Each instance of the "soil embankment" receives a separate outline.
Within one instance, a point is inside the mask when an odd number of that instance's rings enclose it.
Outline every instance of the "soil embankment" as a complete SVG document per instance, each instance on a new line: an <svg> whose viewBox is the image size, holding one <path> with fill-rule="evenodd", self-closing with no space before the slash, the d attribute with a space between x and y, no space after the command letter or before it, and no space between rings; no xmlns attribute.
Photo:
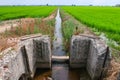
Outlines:
<svg viewBox="0 0 120 80"><path fill-rule="evenodd" d="M0 43L0 52L6 49L7 48L15 46L17 42L18 42L20 37L26 35L40 33L47 35L45 34L49 34L49 37L50 35L52 39L54 34L54 32L53 34L55 22L54 17L55 19L56 12L55 12L49 16L45 18L24 18L12 20L2 21L0 24L0 40L1 38Z"/></svg>

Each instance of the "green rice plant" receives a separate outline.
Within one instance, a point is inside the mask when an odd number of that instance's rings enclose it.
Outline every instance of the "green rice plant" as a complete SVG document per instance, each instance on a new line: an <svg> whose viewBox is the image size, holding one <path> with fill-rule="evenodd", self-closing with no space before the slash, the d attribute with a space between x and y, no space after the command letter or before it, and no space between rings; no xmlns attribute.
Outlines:
<svg viewBox="0 0 120 80"><path fill-rule="evenodd" d="M57 7L53 6L0 6L0 20L5 20L14 19L23 18L30 17L35 18L38 17L36 18L46 17L52 13L52 12L56 10Z"/></svg>
<svg viewBox="0 0 120 80"><path fill-rule="evenodd" d="M78 20L83 23L92 28L94 28L98 30L98 32L104 32L110 40L111 39L116 41L118 41L116 42L120 44L120 8L118 7L105 7L91 6L92 7L88 6L75 6L77 7L73 6L75 7L70 6L66 7L68 6L63 6L65 7L61 7L62 9L70 14ZM100 34L98 33L97 33L98 35Z"/></svg>

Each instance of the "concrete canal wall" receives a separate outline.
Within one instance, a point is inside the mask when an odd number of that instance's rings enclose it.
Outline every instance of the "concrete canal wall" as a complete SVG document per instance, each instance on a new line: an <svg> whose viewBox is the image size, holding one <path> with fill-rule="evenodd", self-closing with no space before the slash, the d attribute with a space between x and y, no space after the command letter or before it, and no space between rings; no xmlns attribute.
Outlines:
<svg viewBox="0 0 120 80"><path fill-rule="evenodd" d="M24 79L26 80L33 77L35 72L36 68L51 68L51 49L50 38L47 36L37 35L33 35L35 36L26 36L20 39L22 40L19 42L16 50L13 48L6 49L5 51L1 52L1 54L5 54L6 55L1 58L3 59L0 59L0 79L3 80L24 80Z"/></svg>
<svg viewBox="0 0 120 80"><path fill-rule="evenodd" d="M25 36L21 38L16 48L9 48L0 53L4 55L0 60L0 79L3 80L30 80L34 76L36 68L51 68L51 60L52 62L51 49L50 39L48 36L44 35L32 35L28 36ZM71 41L71 46L69 58L69 63L71 68L86 68L92 80L97 80L99 79L104 76L107 71L107 68L109 65L111 57L109 48L102 40L97 37L91 36L82 35L78 35L76 36L72 36Z"/></svg>
<svg viewBox="0 0 120 80"><path fill-rule="evenodd" d="M104 42L105 41L103 41L97 37L84 35L80 35L76 36L73 36L71 42L70 60L70 67L73 68L79 68L83 67L87 69L87 71L92 79L93 80L97 80L101 77L104 76L107 70L108 65L109 66L111 58L111 56L109 48Z"/></svg>

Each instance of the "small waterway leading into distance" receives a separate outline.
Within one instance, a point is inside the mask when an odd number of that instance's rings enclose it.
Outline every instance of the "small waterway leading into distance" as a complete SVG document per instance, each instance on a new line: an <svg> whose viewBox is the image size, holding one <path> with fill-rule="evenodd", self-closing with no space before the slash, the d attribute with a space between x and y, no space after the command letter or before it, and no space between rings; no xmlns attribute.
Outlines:
<svg viewBox="0 0 120 80"><path fill-rule="evenodd" d="M90 80L90 78L89 78L87 73L85 69L70 69L69 67L69 63L67 62L59 62L61 63L57 62L52 62L52 68L51 70L41 69L37 69L36 76L35 74L35 79L33 80ZM56 21L55 30L54 34L55 36L54 35L55 38L53 42L53 49L52 56L66 56L66 54L63 48L64 48L63 43L63 38L61 28L62 21L60 15L59 9L58 8L56 19L55 17Z"/></svg>
<svg viewBox="0 0 120 80"><path fill-rule="evenodd" d="M56 21L55 30L54 35L53 48L53 55L56 56L65 56L65 53L63 45L63 38L61 28L62 21L60 15L59 9L58 8L56 19L55 17Z"/></svg>

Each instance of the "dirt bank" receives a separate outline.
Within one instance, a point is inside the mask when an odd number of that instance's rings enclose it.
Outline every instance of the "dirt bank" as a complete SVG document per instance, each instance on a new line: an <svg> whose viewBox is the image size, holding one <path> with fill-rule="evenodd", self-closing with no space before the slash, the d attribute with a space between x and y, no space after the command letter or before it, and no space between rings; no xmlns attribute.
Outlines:
<svg viewBox="0 0 120 80"><path fill-rule="evenodd" d="M0 40L1 38L0 43L0 52L6 49L7 48L15 46L17 42L18 42L20 37L26 35L39 33L44 34L50 34L48 35L52 37L54 34L53 35L54 30L55 20L54 20L56 13L57 12L53 12L51 15L45 18L24 18L12 20L8 20L0 22Z"/></svg>

